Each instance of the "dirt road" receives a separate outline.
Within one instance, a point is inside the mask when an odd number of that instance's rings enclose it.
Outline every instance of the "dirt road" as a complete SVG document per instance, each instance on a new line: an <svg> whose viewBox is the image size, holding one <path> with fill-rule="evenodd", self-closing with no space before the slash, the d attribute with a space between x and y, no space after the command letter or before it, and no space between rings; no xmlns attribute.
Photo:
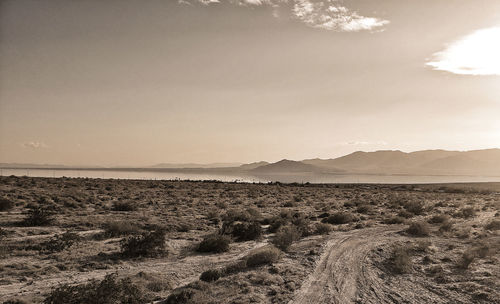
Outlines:
<svg viewBox="0 0 500 304"><path fill-rule="evenodd" d="M431 284L419 280L419 278L412 279L407 276L400 276L384 275L382 271L374 265L369 256L372 251L379 247L384 247L398 240L402 240L406 237L396 232L403 230L401 227L378 227L365 229L334 233L331 240L327 242L315 269L297 292L294 299L290 304L337 303L341 304L348 303L468 303L462 301L460 295L448 290L440 290L435 283Z"/></svg>

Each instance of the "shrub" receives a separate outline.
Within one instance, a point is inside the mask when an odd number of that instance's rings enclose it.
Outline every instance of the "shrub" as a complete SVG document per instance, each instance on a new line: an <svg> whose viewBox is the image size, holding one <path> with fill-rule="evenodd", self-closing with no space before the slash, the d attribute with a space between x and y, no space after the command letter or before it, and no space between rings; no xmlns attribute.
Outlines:
<svg viewBox="0 0 500 304"><path fill-rule="evenodd" d="M53 212L41 207L34 207L29 209L27 213L27 217L24 219L23 224L27 226L45 226L51 224L54 220L53 216Z"/></svg>
<svg viewBox="0 0 500 304"><path fill-rule="evenodd" d="M0 197L0 211L7 211L12 209L15 205L11 200L2 197L1 199Z"/></svg>
<svg viewBox="0 0 500 304"><path fill-rule="evenodd" d="M393 249L390 259L390 263L392 267L393 271L399 274L409 273L412 269L412 264L410 252L410 249L406 247L400 246L398 246Z"/></svg>
<svg viewBox="0 0 500 304"><path fill-rule="evenodd" d="M424 211L424 204L420 202L412 201L408 201L404 206L405 210L416 215L421 215Z"/></svg>
<svg viewBox="0 0 500 304"><path fill-rule="evenodd" d="M459 268L464 270L469 268L470 264L475 260L476 256L475 252L471 250L469 250L464 252L459 260L457 265Z"/></svg>
<svg viewBox="0 0 500 304"><path fill-rule="evenodd" d="M116 211L136 211L138 208L138 204L132 201L118 201L113 203L113 210Z"/></svg>
<svg viewBox="0 0 500 304"><path fill-rule="evenodd" d="M445 221L447 222L442 223L439 229L440 232L447 232L452 230L453 228L453 223L449 221Z"/></svg>
<svg viewBox="0 0 500 304"><path fill-rule="evenodd" d="M333 229L331 225L330 224L322 223L317 223L315 226L315 234L323 235L324 234L329 234Z"/></svg>
<svg viewBox="0 0 500 304"><path fill-rule="evenodd" d="M371 207L368 205L364 204L359 206L358 206L356 210L359 213L365 214L370 212L371 211Z"/></svg>
<svg viewBox="0 0 500 304"><path fill-rule="evenodd" d="M86 304L90 303L109 304L123 303L134 304L143 304L152 300L146 295L135 285L131 283L130 279L117 280L115 275L108 275L101 281L92 280L88 283L74 286L68 284L62 285L52 290L48 296L43 301L44 304Z"/></svg>
<svg viewBox="0 0 500 304"><path fill-rule="evenodd" d="M300 238L300 234L296 227L294 226L288 225L290 226L285 226L280 228L278 232L275 235L272 241L273 244L277 247L284 251L286 251L294 241L296 241Z"/></svg>
<svg viewBox="0 0 500 304"><path fill-rule="evenodd" d="M492 220L492 221L488 223L485 227L487 230L492 230L497 231L495 230L500 230L500 220Z"/></svg>
<svg viewBox="0 0 500 304"><path fill-rule="evenodd" d="M350 213L342 212L338 212L324 219L324 222L331 224L344 224L352 222L354 220L354 216Z"/></svg>
<svg viewBox="0 0 500 304"><path fill-rule="evenodd" d="M411 235L419 237L427 236L430 234L430 230L426 222L412 222L409 227L406 231Z"/></svg>
<svg viewBox="0 0 500 304"><path fill-rule="evenodd" d="M200 243L197 247L196 250L199 252L207 252L218 253L225 252L229 250L230 239L228 236L220 234L212 234L205 236L205 237Z"/></svg>
<svg viewBox="0 0 500 304"><path fill-rule="evenodd" d="M64 250L70 247L76 243L77 242L81 240L80 236L78 234L71 232L66 232L63 234L57 235L48 241L45 242L40 245L40 250L43 251L51 252L51 253L55 252L59 252Z"/></svg>
<svg viewBox="0 0 500 304"><path fill-rule="evenodd" d="M27 304L27 302L17 299L12 299L14 300L8 300L3 302L2 304Z"/></svg>
<svg viewBox="0 0 500 304"><path fill-rule="evenodd" d="M212 282L217 280L224 275L224 271L220 269L211 269L204 272L200 275L200 280L207 282Z"/></svg>
<svg viewBox="0 0 500 304"><path fill-rule="evenodd" d="M384 223L389 224L401 224L405 222L405 219L403 217L397 216L392 216L394 217L386 218L384 221Z"/></svg>
<svg viewBox="0 0 500 304"><path fill-rule="evenodd" d="M226 232L228 229L232 236L236 238L236 241L245 241L254 240L260 238L262 234L262 230L261 226L259 222L235 222L230 228L226 228Z"/></svg>
<svg viewBox="0 0 500 304"><path fill-rule="evenodd" d="M431 217L428 221L428 222L432 224L436 224L443 223L449 221L449 216L442 214L438 214L440 215L435 215Z"/></svg>
<svg viewBox="0 0 500 304"><path fill-rule="evenodd" d="M213 298L210 294L210 285L207 283L202 281L198 281L176 289L170 294L164 302L166 304L206 304L215 302Z"/></svg>
<svg viewBox="0 0 500 304"><path fill-rule="evenodd" d="M266 247L260 248L249 254L245 257L247 267L255 267L276 262L279 258L281 254L280 250L272 246L268 246Z"/></svg>
<svg viewBox="0 0 500 304"><path fill-rule="evenodd" d="M151 232L145 232L140 235L128 238L121 241L121 251L124 256L129 257L134 257L157 256L163 254L165 249L165 231L161 229L156 230Z"/></svg>
<svg viewBox="0 0 500 304"><path fill-rule="evenodd" d="M140 230L137 226L129 222L123 221L119 221L115 222L111 222L105 225L104 234L108 237L117 237L125 235L136 234L138 234Z"/></svg>
<svg viewBox="0 0 500 304"><path fill-rule="evenodd" d="M458 216L465 218L470 218L475 216L476 214L476 213L473 207L467 207L460 210Z"/></svg>

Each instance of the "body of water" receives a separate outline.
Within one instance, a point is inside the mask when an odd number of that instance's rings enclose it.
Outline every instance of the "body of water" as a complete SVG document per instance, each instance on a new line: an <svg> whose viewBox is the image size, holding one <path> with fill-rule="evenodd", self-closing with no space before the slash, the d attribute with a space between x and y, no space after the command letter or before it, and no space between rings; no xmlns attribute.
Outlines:
<svg viewBox="0 0 500 304"><path fill-rule="evenodd" d="M275 181L287 183L293 182L306 183L304 182L317 183L376 183L399 184L436 183L484 182L500 182L500 177L476 176L424 176L402 175L364 175L334 174L305 174L283 175L259 175L212 173L172 172L162 171L112 170L58 169L54 170L50 169L0 169L1 176L8 176L53 177L90 178L113 179L135 179L158 180L216 180L228 182L257 182L264 183Z"/></svg>

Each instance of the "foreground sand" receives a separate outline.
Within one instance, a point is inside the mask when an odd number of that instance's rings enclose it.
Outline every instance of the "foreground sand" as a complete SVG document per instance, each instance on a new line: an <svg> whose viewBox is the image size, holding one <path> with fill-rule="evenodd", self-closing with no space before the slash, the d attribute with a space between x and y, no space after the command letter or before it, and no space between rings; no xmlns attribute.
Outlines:
<svg viewBox="0 0 500 304"><path fill-rule="evenodd" d="M244 184L211 182L68 179L0 177L0 197L14 203L13 207L0 212L0 300L16 299L31 303L41 303L53 289L64 284L83 284L92 279L101 280L108 274L116 274L120 278L128 278L149 301L164 302L170 294L184 291L183 286L189 284L190 297L178 303L479 303L497 303L500 297L499 228L500 188L499 184L453 185L310 185L288 184ZM224 269L236 263L259 248L266 248L274 241L277 223L295 228L302 235L274 261L228 273L211 282L198 282L201 273L207 270ZM217 253L199 253L194 249L206 235L217 231L237 212L245 214L245 221L255 221L261 225L263 233L254 239L231 243L228 251ZM131 257L121 254L121 240L160 228L166 232L165 251L155 256ZM48 251L46 245L67 231L79 235L69 247ZM39 207L52 213L53 221L39 225L25 222L30 211ZM424 231L406 231L411 223L422 223ZM334 216L339 214L346 218L339 222Z"/></svg>

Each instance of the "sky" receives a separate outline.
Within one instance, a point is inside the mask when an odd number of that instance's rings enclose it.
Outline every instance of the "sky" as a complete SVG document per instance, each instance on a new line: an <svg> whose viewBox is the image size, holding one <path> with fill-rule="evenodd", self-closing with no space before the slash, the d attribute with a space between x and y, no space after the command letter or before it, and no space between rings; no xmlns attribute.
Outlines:
<svg viewBox="0 0 500 304"><path fill-rule="evenodd" d="M393 150L412 151L428 149L468 150L500 147L500 0L164 0L134 1L0 0L0 162L114 166L144 166L159 163L186 163L277 161L283 159L333 158L357 151Z"/></svg>

